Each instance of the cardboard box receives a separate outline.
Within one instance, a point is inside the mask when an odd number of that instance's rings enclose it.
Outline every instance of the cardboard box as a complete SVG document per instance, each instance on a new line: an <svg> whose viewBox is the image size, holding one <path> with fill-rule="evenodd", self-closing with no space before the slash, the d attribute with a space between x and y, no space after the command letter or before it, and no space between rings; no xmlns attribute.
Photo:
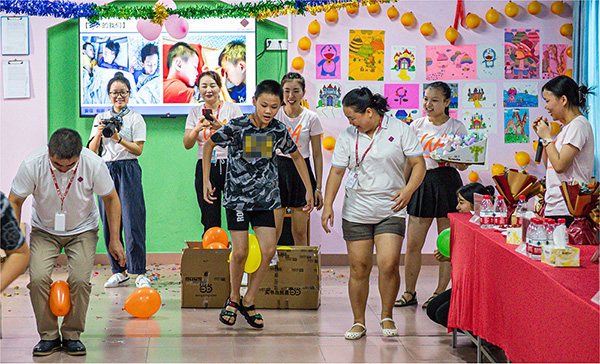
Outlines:
<svg viewBox="0 0 600 364"><path fill-rule="evenodd" d="M310 246L308 247L281 247L277 249L278 259L277 264L270 267L266 274L255 299L256 308L297 309L317 309L320 305L321 292L320 255L319 247Z"/></svg>
<svg viewBox="0 0 600 364"><path fill-rule="evenodd" d="M228 259L230 253L229 249L202 249L202 242L186 241L187 248L184 249L181 261L181 308L221 308L229 296L230 290L230 279Z"/></svg>
<svg viewBox="0 0 600 364"><path fill-rule="evenodd" d="M544 247L542 250L542 256L541 260L545 263L551 265L555 267L580 267L580 249L573 247L567 245L565 248L556 248Z"/></svg>

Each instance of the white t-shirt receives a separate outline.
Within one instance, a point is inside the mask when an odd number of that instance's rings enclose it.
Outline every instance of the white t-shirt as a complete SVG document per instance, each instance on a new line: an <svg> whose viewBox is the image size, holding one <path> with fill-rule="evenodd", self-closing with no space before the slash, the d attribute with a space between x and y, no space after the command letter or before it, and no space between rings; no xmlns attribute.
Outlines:
<svg viewBox="0 0 600 364"><path fill-rule="evenodd" d="M385 115L382 121L381 129L371 138L361 131L358 135L358 159L360 160L373 140L371 148L357 170L358 176L356 188L347 187L341 216L348 221L358 223L375 224L391 216L406 217L406 208L394 213L392 209L395 202L391 198L406 185L404 169L407 158L422 155L421 147L416 136L409 126L398 120ZM350 169L350 174L356 167L356 147L357 131L354 126L348 126L338 137L332 158L332 166Z"/></svg>
<svg viewBox="0 0 600 364"><path fill-rule="evenodd" d="M283 107L281 107L278 112L275 118L286 125L290 134L303 158L309 158L311 154L311 142L310 137L323 134L323 129L319 119L317 113L304 107L300 115L294 118L287 117ZM280 155L289 157L291 156L278 153Z"/></svg>
<svg viewBox="0 0 600 364"><path fill-rule="evenodd" d="M95 203L94 192L102 197L112 192L114 185L105 162L97 155L87 148L83 148L78 161L77 170L71 186L64 200L63 210L66 211L66 231L59 232L54 230L55 222L55 213L61 209L61 203L53 179L50 167L54 172L58 186L63 196L74 173L75 167L64 173L57 170L50 163L47 147L41 147L29 155L22 163L12 183L11 192L22 199L33 194L32 226L43 230L51 234L61 236L79 234L97 228L99 224L99 213Z"/></svg>
<svg viewBox="0 0 600 364"><path fill-rule="evenodd" d="M441 139L445 137L449 134L460 134L467 135L467 130L463 123L453 118L449 118L445 123L439 126L434 125L429 119L428 117L414 119L410 126L417 136L422 146L423 154L426 164L427 170L438 168L441 164L431 158L430 155L433 150L445 146Z"/></svg>
<svg viewBox="0 0 600 364"><path fill-rule="evenodd" d="M217 114L212 116L224 124L228 121L235 118L243 116L243 114L240 108L237 104L225 101ZM193 108L187 116L185 129L193 130L197 126L200 116L202 116L202 109L205 108L205 104L201 102L200 106ZM214 132L214 130L206 129L198 134L197 142L198 146L198 159L202 159L203 151L203 147L206 142ZM227 150L219 146L215 146L214 151L217 159L227 159Z"/></svg>
<svg viewBox="0 0 600 364"><path fill-rule="evenodd" d="M118 134L125 140L130 142L145 141L146 139L146 125L143 117L139 114L130 110L123 118L123 124ZM130 152L123 146L116 141L110 138L102 138L103 150L102 160L109 162L120 160L138 159L138 156ZM90 136L90 140L96 135L99 123L105 119L110 119L112 116L110 111L107 111L96 115Z"/></svg>
<svg viewBox="0 0 600 364"><path fill-rule="evenodd" d="M563 181L571 181L571 179L580 183L590 183L594 161L594 139L592 127L587 119L583 116L578 116L562 128L561 132L557 136L555 142L556 149L560 152L563 145L569 144L577 148L579 151L566 171L557 174L549 159L547 164L546 179L546 184L547 190L545 194L546 207L545 212L546 216L570 215L560 189Z"/></svg>

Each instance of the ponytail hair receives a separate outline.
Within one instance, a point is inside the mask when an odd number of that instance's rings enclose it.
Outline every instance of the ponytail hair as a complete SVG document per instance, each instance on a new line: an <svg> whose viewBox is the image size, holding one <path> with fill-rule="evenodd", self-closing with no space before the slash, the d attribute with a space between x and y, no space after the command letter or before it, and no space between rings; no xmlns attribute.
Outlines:
<svg viewBox="0 0 600 364"><path fill-rule="evenodd" d="M107 88L107 92L110 92L111 85L115 82L117 81L122 83L125 84L129 92L131 89L130 83L129 81L124 75L122 72L116 72L113 77L108 83Z"/></svg>
<svg viewBox="0 0 600 364"><path fill-rule="evenodd" d="M546 90L552 93L559 98L563 96L567 98L569 104L577 107L582 111L587 111L587 94L595 94L591 92L593 88L589 88L584 85L578 86L576 82L568 76L560 75L550 80L542 87L542 91Z"/></svg>
<svg viewBox="0 0 600 364"><path fill-rule="evenodd" d="M442 93L444 97L444 101L452 98L452 91L448 84L444 82L440 81L436 81L427 85L424 90L424 91L430 88L436 89ZM450 106L447 106L444 111L446 115L449 115L450 110Z"/></svg>
<svg viewBox="0 0 600 364"><path fill-rule="evenodd" d="M476 193L482 195L487 195L494 196L495 190L494 186L483 186L481 183L475 182L463 186L458 189L456 193L472 204L474 204L474 194Z"/></svg>
<svg viewBox="0 0 600 364"><path fill-rule="evenodd" d="M356 113L364 114L369 107L381 116L385 115L390 109L389 105L386 98L379 94L373 94L371 90L366 87L360 87L362 88L353 89L345 95L342 101L343 106L352 108Z"/></svg>

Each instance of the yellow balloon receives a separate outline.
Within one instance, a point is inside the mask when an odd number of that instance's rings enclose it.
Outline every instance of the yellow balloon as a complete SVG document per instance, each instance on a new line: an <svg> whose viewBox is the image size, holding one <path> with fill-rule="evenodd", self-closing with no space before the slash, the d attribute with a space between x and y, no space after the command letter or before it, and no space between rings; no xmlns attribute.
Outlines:
<svg viewBox="0 0 600 364"><path fill-rule="evenodd" d="M572 73L572 69L567 69L564 73L564 75L569 77L571 78L573 77Z"/></svg>
<svg viewBox="0 0 600 364"><path fill-rule="evenodd" d="M533 151L537 153L538 141L539 140L534 140L533 145Z"/></svg>
<svg viewBox="0 0 600 364"><path fill-rule="evenodd" d="M493 164L491 171L493 176L501 175L505 173L505 167L501 164Z"/></svg>
<svg viewBox="0 0 600 364"><path fill-rule="evenodd" d="M420 27L420 31L423 36L429 36L434 33L434 28L432 24L433 23L428 22L426 23L425 23Z"/></svg>
<svg viewBox="0 0 600 364"><path fill-rule="evenodd" d="M313 20L309 25L308 28L308 32L313 35L316 35L320 33L320 24L317 20Z"/></svg>
<svg viewBox="0 0 600 364"><path fill-rule="evenodd" d="M262 259L261 251L260 246L256 237L254 234L249 234L248 251L248 255L244 267L244 271L250 274L255 272L259 267L261 263Z"/></svg>
<svg viewBox="0 0 600 364"><path fill-rule="evenodd" d="M528 153L521 151L515 153L515 160L519 166L524 167L530 163L531 159L530 155Z"/></svg>
<svg viewBox="0 0 600 364"><path fill-rule="evenodd" d="M301 50L306 51L310 49L311 45L311 41L308 37L304 36L305 37L300 38L298 42L298 48Z"/></svg>
<svg viewBox="0 0 600 364"><path fill-rule="evenodd" d="M329 22L333 23L337 21L339 16L338 13L337 9L333 8L332 8L326 12L325 15L325 19Z"/></svg>
<svg viewBox="0 0 600 364"><path fill-rule="evenodd" d="M392 5L389 9L388 7L387 14L390 20L397 18L399 15L399 13L397 9Z"/></svg>
<svg viewBox="0 0 600 364"><path fill-rule="evenodd" d="M473 183L478 181L479 179L479 174L476 172L475 171L471 171L468 175L468 177L469 181Z"/></svg>
<svg viewBox="0 0 600 364"><path fill-rule="evenodd" d="M293 69L298 70L302 70L304 67L305 63L302 57L295 57L292 61L291 65Z"/></svg>
<svg viewBox="0 0 600 364"><path fill-rule="evenodd" d="M500 17L500 13L492 7L486 12L486 21L491 24L495 24L499 21Z"/></svg>
<svg viewBox="0 0 600 364"><path fill-rule="evenodd" d="M560 28L560 34L566 37L568 37L572 35L573 31L573 25L570 23L565 23L567 24L563 24Z"/></svg>
<svg viewBox="0 0 600 364"><path fill-rule="evenodd" d="M540 13L541 9L541 5L537 0L533 0L535 1L530 2L527 9L530 14L532 15L536 15Z"/></svg>
<svg viewBox="0 0 600 364"><path fill-rule="evenodd" d="M573 54L572 56L572 46L569 46L566 51L567 56L570 58L572 58Z"/></svg>
<svg viewBox="0 0 600 364"><path fill-rule="evenodd" d="M336 142L336 140L335 138L331 136L328 136L323 139L323 148L328 151L330 151L334 150Z"/></svg>
<svg viewBox="0 0 600 364"><path fill-rule="evenodd" d="M564 12L565 8L565 5L563 1L555 1L551 6L551 11L556 15L560 15Z"/></svg>
<svg viewBox="0 0 600 364"><path fill-rule="evenodd" d="M552 136L556 136L561 130L562 128L560 124L561 123L556 122L552 122L551 124L552 130L551 132Z"/></svg>
<svg viewBox="0 0 600 364"><path fill-rule="evenodd" d="M351 15L355 14L358 12L359 8L357 1L349 4L345 7L348 14Z"/></svg>
<svg viewBox="0 0 600 364"><path fill-rule="evenodd" d="M456 29L452 27L448 27L448 28L445 33L445 38L451 43L455 42L457 39L459 35Z"/></svg>
<svg viewBox="0 0 600 364"><path fill-rule="evenodd" d="M380 11L380 7L379 3L375 2L367 6L367 9L369 13L374 14L378 13Z"/></svg>
<svg viewBox="0 0 600 364"><path fill-rule="evenodd" d="M512 17L516 17L519 13L519 6L511 1L509 1L509 2L505 7L505 11L506 15L512 18Z"/></svg>
<svg viewBox="0 0 600 364"><path fill-rule="evenodd" d="M402 24L406 27L408 27L414 24L415 20L415 18L412 12L407 12L402 15L400 20Z"/></svg>
<svg viewBox="0 0 600 364"><path fill-rule="evenodd" d="M465 20L465 24L471 29L475 29L478 28L481 22L481 20L479 16L476 14L470 13L466 16Z"/></svg>

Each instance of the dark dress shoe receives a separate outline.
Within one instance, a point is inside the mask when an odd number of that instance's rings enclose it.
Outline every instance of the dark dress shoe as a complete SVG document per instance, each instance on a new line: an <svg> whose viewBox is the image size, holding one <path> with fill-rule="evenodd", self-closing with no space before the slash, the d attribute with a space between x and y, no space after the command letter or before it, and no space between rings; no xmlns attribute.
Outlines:
<svg viewBox="0 0 600 364"><path fill-rule="evenodd" d="M83 343L79 340L63 340L62 345L66 351L69 355L79 356L82 355L86 355L86 348Z"/></svg>
<svg viewBox="0 0 600 364"><path fill-rule="evenodd" d="M40 340L33 350L33 356L46 356L51 354L57 351L61 350L62 346L61 345L61 341L60 337L54 340Z"/></svg>

